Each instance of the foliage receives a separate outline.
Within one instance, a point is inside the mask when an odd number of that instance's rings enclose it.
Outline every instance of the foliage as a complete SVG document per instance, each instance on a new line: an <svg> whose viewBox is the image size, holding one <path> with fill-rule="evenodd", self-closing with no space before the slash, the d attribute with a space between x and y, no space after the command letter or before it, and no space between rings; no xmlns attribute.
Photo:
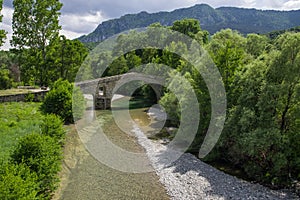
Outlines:
<svg viewBox="0 0 300 200"><path fill-rule="evenodd" d="M57 116L53 114L49 114L44 117L43 121L40 126L41 132L44 135L46 135L51 137L56 140L55 141L61 145L65 144L64 143L65 135L66 132L63 127L63 121Z"/></svg>
<svg viewBox="0 0 300 200"><path fill-rule="evenodd" d="M47 60L47 65L51 66L51 72L48 76L52 83L61 78L70 82L74 82L77 73L88 53L88 51L80 41L76 40L68 40L65 36L61 36L53 41L47 48L48 53Z"/></svg>
<svg viewBox="0 0 300 200"><path fill-rule="evenodd" d="M31 103L16 102L12 103L1 103L0 106L1 113L0 114L0 160L8 160L10 152L14 149L18 142L19 138L20 138L32 132L39 132L40 128L39 127L41 123L43 118L39 110L40 103Z"/></svg>
<svg viewBox="0 0 300 200"><path fill-rule="evenodd" d="M30 77L34 79L37 84L44 86L49 84L48 76L48 72L51 71L47 62L47 53L48 55L47 45L57 37L61 28L58 19L62 5L58 0L52 0L46 1L38 0L34 1L30 0L13 0L14 10L12 27L13 33L11 45L21 51L22 55L22 71L30 71Z"/></svg>
<svg viewBox="0 0 300 200"><path fill-rule="evenodd" d="M74 86L66 80L59 79L59 80L55 82L51 88L51 89L47 94L41 107L42 112L46 114L55 114L61 117L62 120L67 123L70 123L74 121L73 116L74 115L74 119L79 119L82 115L85 108L85 103L84 98L80 90L75 88L74 91L74 96L72 96ZM72 110L72 103L74 99L74 108L75 112L73 114Z"/></svg>
<svg viewBox="0 0 300 200"><path fill-rule="evenodd" d="M27 93L25 96L25 101L28 102L33 102L35 97L36 96L32 93Z"/></svg>
<svg viewBox="0 0 300 200"><path fill-rule="evenodd" d="M33 103L4 103L0 105L2 112L0 114L0 123L1 133L0 141L1 145L0 164L0 198L3 199L49 199L54 189L56 188L58 179L57 174L60 169L61 164L62 152L61 146L64 142L63 140L65 132L62 126L62 121L54 115L42 116L38 109L41 104Z"/></svg>
<svg viewBox="0 0 300 200"><path fill-rule="evenodd" d="M17 147L14 151L11 156L12 160L15 164L23 164L29 168L31 172L37 173L37 181L39 185L39 195L41 198L50 199L52 192L56 189L58 180L58 173L60 169L61 165L62 154L62 150L59 144L52 138L48 136L42 135L37 133L33 133L27 135L21 139Z"/></svg>
<svg viewBox="0 0 300 200"><path fill-rule="evenodd" d="M222 152L221 156L242 167L248 176L265 183L281 186L289 185L294 180L299 180L300 167L299 163L300 150L298 145L300 140L299 130L299 115L300 105L299 86L300 82L299 73L300 67L298 59L300 58L300 34L290 33L286 33L276 39L276 49L267 54L264 54L247 66L237 77L237 83L240 88L241 93L236 104L231 108L224 132L221 139L218 151Z"/></svg>
<svg viewBox="0 0 300 200"><path fill-rule="evenodd" d="M176 30L196 39L210 54L222 77L227 95L227 118L223 133L217 145L211 153L205 160L210 161L222 160L239 167L253 180L279 187L289 186L295 180L299 181L300 167L300 144L299 105L300 91L299 80L300 64L300 40L299 33L284 33L275 40L270 39L265 36L256 34L249 34L245 37L238 32L230 29L221 30L209 38L196 21L187 19L176 22L170 29ZM195 153L199 150L208 129L211 116L211 101L209 92L201 75L187 61L171 52L175 50L185 54L189 48L193 48L193 44L185 44L175 41L168 41L168 38L158 35L165 39L156 42L165 45L165 50L160 50L148 48L127 53L115 60L111 65L107 75L113 75L126 72L135 66L149 63L164 64L173 68L179 74L188 80L196 94L199 104L201 122L198 126L198 131L196 137L188 151ZM176 126L180 125L181 112L189 109L188 99L185 92L192 89L183 84L176 85L176 81L180 81L179 77L169 72L170 78L169 86L184 89L177 95L166 89L159 103L163 106L168 115L169 124ZM135 47L141 39L148 40L147 36L137 32L132 32L128 34L119 36L116 48L111 52L105 52L107 58L117 53L124 52L129 45ZM143 89L139 92L146 96L150 93ZM95 65L101 62L105 63L105 59L100 62L94 61ZM161 75L159 64L156 70ZM189 134L189 129L185 129L186 133ZM151 26L161 26L159 23Z"/></svg>
<svg viewBox="0 0 300 200"><path fill-rule="evenodd" d="M29 168L25 165L21 164L19 165L8 163L1 163L0 166L0 199L13 200L17 199L24 200L33 200L37 199L38 188L39 188L38 184L36 183L37 179L37 175L35 173L31 172Z"/></svg>
<svg viewBox="0 0 300 200"><path fill-rule="evenodd" d="M13 81L11 77L10 76L9 70L5 69L1 69L0 67L0 89L10 89L12 86Z"/></svg>
<svg viewBox="0 0 300 200"><path fill-rule="evenodd" d="M6 39L6 34L4 30L0 30L0 45L1 47L4 42L5 37ZM2 8L3 0L0 0L0 11L1 13ZM4 17L0 14L0 24L2 21L2 17Z"/></svg>

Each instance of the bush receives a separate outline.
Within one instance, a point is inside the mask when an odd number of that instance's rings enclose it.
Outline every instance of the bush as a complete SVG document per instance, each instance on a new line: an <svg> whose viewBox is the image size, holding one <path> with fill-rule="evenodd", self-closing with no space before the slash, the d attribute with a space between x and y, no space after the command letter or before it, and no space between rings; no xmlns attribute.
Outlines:
<svg viewBox="0 0 300 200"><path fill-rule="evenodd" d="M51 195L51 192L57 188L57 184L59 180L57 174L60 170L62 157L62 150L59 144L51 137L35 133L27 135L21 139L17 147L11 156L12 160L16 164L23 164L29 167L30 171L37 174L37 181L40 187L39 196L42 198L50 199Z"/></svg>
<svg viewBox="0 0 300 200"><path fill-rule="evenodd" d="M57 142L61 145L63 145L64 144L65 134L66 133L63 127L63 122L59 117L54 114L49 114L44 117L43 121L40 126L42 135L46 135L52 137Z"/></svg>
<svg viewBox="0 0 300 200"><path fill-rule="evenodd" d="M1 163L0 166L0 199L13 200L17 199L20 200L32 200L37 199L38 188L38 184L36 183L37 179L37 175L35 173L31 172L29 168L23 164L17 165L9 163Z"/></svg>
<svg viewBox="0 0 300 200"><path fill-rule="evenodd" d="M66 80L59 79L59 80L55 82L51 90L47 94L42 105L41 106L41 110L46 114L55 114L61 117L65 122L70 123L74 122L73 117L72 108L72 104L73 85ZM85 108L85 103L84 98L80 90L79 89L75 89L74 96L73 98L76 99L76 112L74 112L74 117L77 119L81 117Z"/></svg>
<svg viewBox="0 0 300 200"><path fill-rule="evenodd" d="M29 93L25 95L25 102L33 102L35 97L36 96L32 93Z"/></svg>
<svg viewBox="0 0 300 200"><path fill-rule="evenodd" d="M0 69L0 89L10 89L12 87L13 81L11 77L10 78L9 70L5 69Z"/></svg>

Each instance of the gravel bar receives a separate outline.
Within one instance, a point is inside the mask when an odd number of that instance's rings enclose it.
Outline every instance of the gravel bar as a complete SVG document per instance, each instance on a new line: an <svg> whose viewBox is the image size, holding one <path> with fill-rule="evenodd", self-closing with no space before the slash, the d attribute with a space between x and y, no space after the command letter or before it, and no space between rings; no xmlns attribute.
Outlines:
<svg viewBox="0 0 300 200"><path fill-rule="evenodd" d="M278 199L298 199L300 198L291 193L283 191L275 191L257 184L250 183L227 174L214 168L198 159L194 155L187 153L182 154L182 153L173 151L172 153L165 154L167 147L158 142L149 140L141 130L136 125L132 131L136 136L140 145L146 150L149 159L158 176L160 177L160 181L165 187L169 195L172 200L199 200L203 199L208 200L231 199L251 200ZM169 162L171 157L177 154L180 158L173 162Z"/></svg>

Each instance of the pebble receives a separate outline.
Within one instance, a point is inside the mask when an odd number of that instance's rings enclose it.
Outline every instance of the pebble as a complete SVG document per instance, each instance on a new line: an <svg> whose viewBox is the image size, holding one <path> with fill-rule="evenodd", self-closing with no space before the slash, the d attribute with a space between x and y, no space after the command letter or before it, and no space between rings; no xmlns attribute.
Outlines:
<svg viewBox="0 0 300 200"><path fill-rule="evenodd" d="M295 194L284 191L275 191L257 184L250 183L227 174L214 168L198 159L193 154L170 151L175 154L179 153L181 156L172 163L168 157L166 157L172 155L164 152L168 151L166 146L148 139L138 127L134 127L133 132L136 136L140 145L145 149L148 157L156 173L160 177L160 181L165 187L168 194L172 200L205 200L209 199L214 200L223 200L227 199L240 200L277 200L300 199Z"/></svg>

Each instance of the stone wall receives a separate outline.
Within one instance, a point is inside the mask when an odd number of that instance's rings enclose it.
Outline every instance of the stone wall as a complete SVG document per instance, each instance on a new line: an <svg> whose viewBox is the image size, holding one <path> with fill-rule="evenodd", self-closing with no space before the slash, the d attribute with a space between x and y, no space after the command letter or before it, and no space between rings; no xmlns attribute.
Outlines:
<svg viewBox="0 0 300 200"><path fill-rule="evenodd" d="M41 91L37 92L27 93L22 94L8 95L4 96L0 96L0 103L5 102L24 102L31 98L28 96L32 94L33 94L33 101L36 102L41 102L44 98L46 94L49 91Z"/></svg>

